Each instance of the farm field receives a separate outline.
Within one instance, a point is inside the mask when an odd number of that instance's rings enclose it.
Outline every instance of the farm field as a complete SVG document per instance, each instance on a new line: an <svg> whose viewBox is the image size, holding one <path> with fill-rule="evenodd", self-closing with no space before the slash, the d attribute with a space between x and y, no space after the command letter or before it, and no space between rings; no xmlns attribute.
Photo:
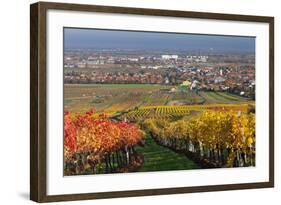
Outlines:
<svg viewBox="0 0 281 205"><path fill-rule="evenodd" d="M199 105L218 104L242 104L253 103L248 99L227 93L219 92L182 92L179 91L175 92L170 92L169 90L177 87L169 85L132 84L66 84L64 87L64 109L73 112L82 113L94 107L97 111L97 113L105 113L111 116L136 109L141 109L141 111L147 111L148 106L168 106L172 107L177 106L183 114L192 108L187 106ZM178 106L186 106L181 108ZM169 107L165 107L168 111ZM158 109L158 113L162 111Z"/></svg>
<svg viewBox="0 0 281 205"><path fill-rule="evenodd" d="M161 95L157 92L161 89L170 89L172 86L152 85L118 84L108 84L104 85L96 84L82 84L76 85L64 85L64 106L65 110L76 112L84 112L88 110L93 107L97 108L97 112L103 112L108 114L112 114L129 109L133 107L144 105L156 105L164 103L167 99L168 95Z"/></svg>
<svg viewBox="0 0 281 205"><path fill-rule="evenodd" d="M206 100L205 103L206 104L207 104L226 103L224 104L231 103L229 104L245 102L249 101L249 99L243 97L228 93L224 92L199 92L199 95Z"/></svg>

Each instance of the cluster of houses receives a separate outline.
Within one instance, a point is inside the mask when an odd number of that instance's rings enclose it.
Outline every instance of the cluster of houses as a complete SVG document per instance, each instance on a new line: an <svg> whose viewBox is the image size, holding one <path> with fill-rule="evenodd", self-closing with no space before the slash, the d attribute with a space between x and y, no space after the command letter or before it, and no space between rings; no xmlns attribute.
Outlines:
<svg viewBox="0 0 281 205"><path fill-rule="evenodd" d="M242 66L237 69L229 67L219 67L215 68L211 67L208 67L204 69L196 69L187 73L186 80L181 83L181 86L186 87L192 91L204 90L202 91L225 91L233 93L239 95L255 99L255 71L254 66L246 66L244 67Z"/></svg>
<svg viewBox="0 0 281 205"><path fill-rule="evenodd" d="M118 55L98 55L82 56L78 56L71 54L66 54L64 61L64 67L69 68L94 68L99 65L112 64L139 64L144 67L148 68L157 69L163 67L171 66L176 63L176 64L181 63L206 63L208 59L208 56L200 56L202 55L194 56L190 56L182 55L180 56L175 54L167 55L169 54L161 55L146 55L140 56L132 55L134 56Z"/></svg>
<svg viewBox="0 0 281 205"><path fill-rule="evenodd" d="M64 62L64 67L69 69L64 74L64 83L97 83L112 84L116 83L131 84L158 84L179 85L184 86L191 90L221 90L235 93L236 94L243 95L254 98L255 94L255 70L254 63L240 63L239 59L234 63L226 63L219 60L215 62L209 60L209 56L203 55L175 55L177 54L151 55L146 54L140 55L116 55L109 54L105 55L65 55ZM108 67L116 67L116 70L104 71ZM120 72L118 69L120 67L127 69ZM84 68L94 69L86 72Z"/></svg>
<svg viewBox="0 0 281 205"><path fill-rule="evenodd" d="M160 74L151 73L147 72L142 74L143 73L119 73L121 72L115 73L96 73L94 72L90 74L81 74L73 72L75 73L65 74L64 78L64 82L72 84L71 83L75 84L80 83L95 83L114 84L118 84L116 83L125 84L169 84L169 79L166 77Z"/></svg>

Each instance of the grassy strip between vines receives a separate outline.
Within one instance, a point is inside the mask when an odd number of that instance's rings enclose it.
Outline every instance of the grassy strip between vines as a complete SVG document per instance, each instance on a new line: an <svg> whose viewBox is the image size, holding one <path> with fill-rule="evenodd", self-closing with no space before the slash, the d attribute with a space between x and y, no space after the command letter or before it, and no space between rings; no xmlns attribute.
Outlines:
<svg viewBox="0 0 281 205"><path fill-rule="evenodd" d="M144 163L143 164L138 171L143 172L153 171L182 170L199 169L200 167L198 165L188 158L182 153L177 153L170 149L165 147L158 144L154 141L148 133L145 139L145 144L142 148L141 146L136 147L136 151L143 154L144 159Z"/></svg>

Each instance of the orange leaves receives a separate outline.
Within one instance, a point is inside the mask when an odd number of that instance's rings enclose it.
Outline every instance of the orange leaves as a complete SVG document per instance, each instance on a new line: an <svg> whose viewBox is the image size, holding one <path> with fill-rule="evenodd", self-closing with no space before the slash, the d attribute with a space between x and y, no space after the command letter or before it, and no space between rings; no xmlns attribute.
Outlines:
<svg viewBox="0 0 281 205"><path fill-rule="evenodd" d="M104 154L113 152L121 149L127 146L131 146L135 145L143 138L143 134L139 127L133 124L125 122L119 122L113 121L103 114L95 118L93 116L95 109L93 109L83 114L78 114L71 118L68 112L65 113L64 118L64 146L67 151L71 150L72 153L77 152L90 152L101 156Z"/></svg>
<svg viewBox="0 0 281 205"><path fill-rule="evenodd" d="M141 130L136 125L125 122L118 122L117 124L121 132L121 139L122 143L127 145L132 146L138 143L143 138L143 134Z"/></svg>
<svg viewBox="0 0 281 205"><path fill-rule="evenodd" d="M65 112L64 115L64 145L68 151L75 151L76 149L76 140L75 131L75 127L70 117L70 114L67 112Z"/></svg>

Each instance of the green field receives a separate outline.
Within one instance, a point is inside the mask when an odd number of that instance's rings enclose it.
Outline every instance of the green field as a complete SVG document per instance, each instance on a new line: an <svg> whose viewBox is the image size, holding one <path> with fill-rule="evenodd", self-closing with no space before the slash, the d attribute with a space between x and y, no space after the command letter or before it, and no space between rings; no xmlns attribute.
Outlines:
<svg viewBox="0 0 281 205"><path fill-rule="evenodd" d="M206 101L205 100L205 104L214 104L221 103L226 104L228 103L233 104L238 103L245 102L249 101L249 99L235 95L229 93L223 92L199 92L199 95L203 97Z"/></svg>
<svg viewBox="0 0 281 205"><path fill-rule="evenodd" d="M165 105L172 106L190 105L203 104L232 104L247 103L249 100L245 98L227 93L221 92L197 92L199 93L188 91L184 92L177 90L178 86L164 85L138 84L66 84L64 87L64 109L73 112L84 112L94 107L96 108L98 113L105 113L112 115L138 108L146 106L161 106ZM177 91L170 92L168 91L173 88Z"/></svg>
<svg viewBox="0 0 281 205"><path fill-rule="evenodd" d="M153 139L151 137L147 137L149 138L146 138L145 146L144 147L140 147L136 148L137 152L142 153L144 157L144 163L142 167L138 171L144 172L147 171L151 171L172 170L185 170L196 169L201 168L191 160L187 158L184 154L179 154L174 152L169 149L159 145L155 143Z"/></svg>
<svg viewBox="0 0 281 205"><path fill-rule="evenodd" d="M64 85L64 109L69 111L76 112L84 112L95 106L98 112L103 112L111 114L127 110L131 108L136 106L149 105L156 105L161 104L170 96L161 95L157 92L161 89L170 89L172 86L159 85L155 85L123 84L71 84L67 85Z"/></svg>

